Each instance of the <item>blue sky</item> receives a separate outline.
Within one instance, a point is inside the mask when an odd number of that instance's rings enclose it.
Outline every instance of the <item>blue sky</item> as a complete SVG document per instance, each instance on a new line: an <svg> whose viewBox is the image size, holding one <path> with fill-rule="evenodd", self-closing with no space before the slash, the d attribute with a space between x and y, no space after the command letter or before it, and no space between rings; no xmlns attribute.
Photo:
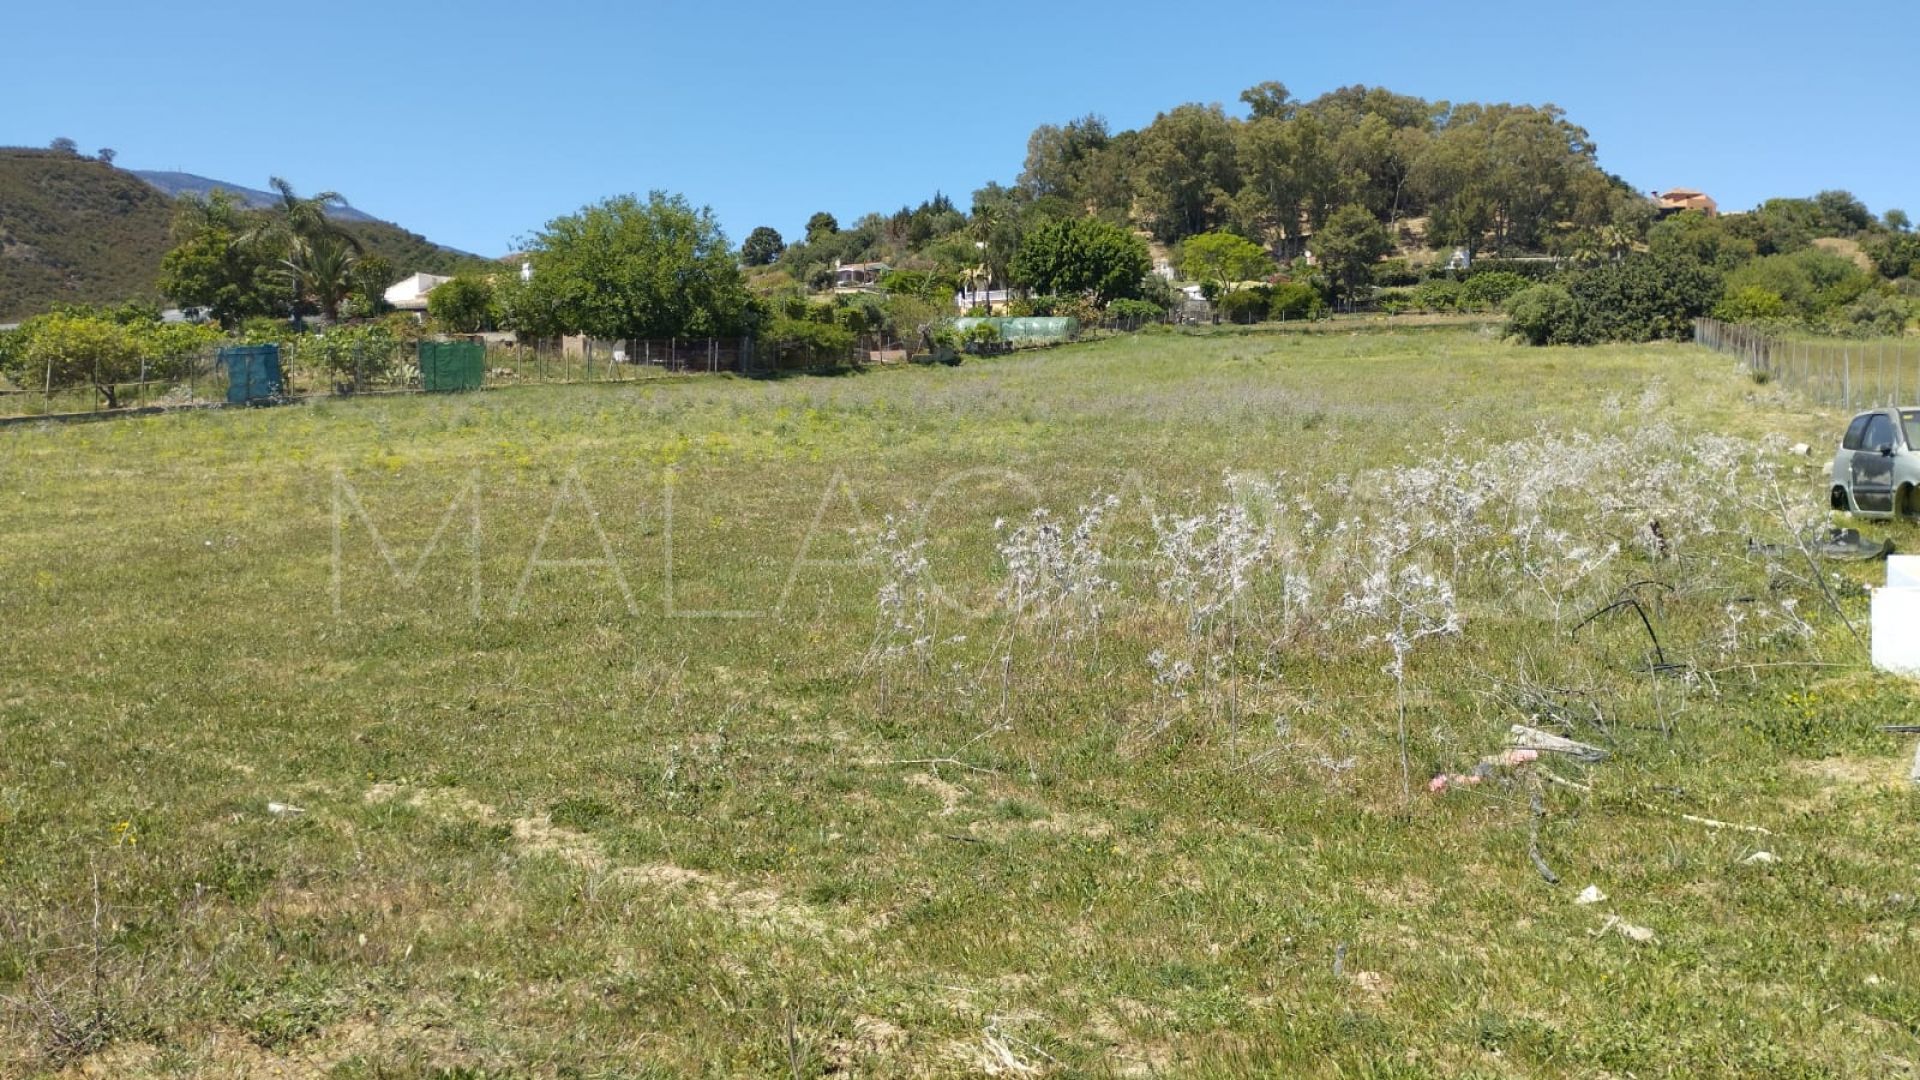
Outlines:
<svg viewBox="0 0 1920 1080"><path fill-rule="evenodd" d="M0 144L42 145L58 135L117 150L123 167L184 170L261 188L276 173L305 191L336 188L359 207L455 247L496 255L549 219L610 194L662 188L712 206L736 243L760 223L793 237L815 209L847 220L947 191L959 203L986 180L1014 178L1031 128L1096 111L1124 129L1184 101L1237 103L1244 87L1278 78L1301 97L1360 82L1432 98L1558 104L1593 134L1603 166L1643 188L1701 186L1729 209L1844 186L1878 212L1895 205L1920 215L1920 139L1914 138L1920 5L1911 0L1850 2L1531 3L977 4L434 2L306 5L15 0L0 48Z"/></svg>

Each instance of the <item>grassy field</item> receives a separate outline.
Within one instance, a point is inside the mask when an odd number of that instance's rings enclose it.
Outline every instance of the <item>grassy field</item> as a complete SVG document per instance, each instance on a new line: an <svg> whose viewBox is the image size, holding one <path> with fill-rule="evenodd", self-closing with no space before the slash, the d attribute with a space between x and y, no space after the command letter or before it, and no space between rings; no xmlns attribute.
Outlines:
<svg viewBox="0 0 1920 1080"><path fill-rule="evenodd" d="M1906 740L1875 725L1918 720L1912 684L1870 672L1858 641L1877 569L1748 550L1824 520L1820 470L1839 419L1690 346L1525 351L1470 329L1341 334L1152 334L951 367L758 382L726 378L374 399L0 431L0 1074L97 1076L590 1077L777 1075L1912 1075L1920 1058L1919 846ZM1603 763L1494 761L1520 722L1608 749ZM1903 523L1866 529L1910 549L1920 534ZM1431 792L1432 776L1484 774Z"/></svg>

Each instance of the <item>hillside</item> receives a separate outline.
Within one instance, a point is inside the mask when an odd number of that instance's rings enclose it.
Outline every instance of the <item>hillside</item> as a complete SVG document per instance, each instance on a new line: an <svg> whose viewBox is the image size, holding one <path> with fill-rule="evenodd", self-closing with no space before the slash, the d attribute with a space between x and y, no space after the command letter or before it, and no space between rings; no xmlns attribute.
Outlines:
<svg viewBox="0 0 1920 1080"><path fill-rule="evenodd" d="M153 285L161 258L167 249L173 200L131 174L95 160L43 151L0 149L0 321L11 321L61 302L95 302L157 298Z"/></svg>
<svg viewBox="0 0 1920 1080"><path fill-rule="evenodd" d="M154 283L167 248L175 200L145 177L96 160L41 150L0 147L0 322L10 322L43 311L56 303L115 303L131 299L159 300ZM354 211L342 221L370 252L386 257L401 275L420 271L447 273L484 260L479 256L438 245L401 227ZM247 189L217 181L205 182L245 196ZM202 181L186 174L164 174ZM183 185L180 190L206 190Z"/></svg>

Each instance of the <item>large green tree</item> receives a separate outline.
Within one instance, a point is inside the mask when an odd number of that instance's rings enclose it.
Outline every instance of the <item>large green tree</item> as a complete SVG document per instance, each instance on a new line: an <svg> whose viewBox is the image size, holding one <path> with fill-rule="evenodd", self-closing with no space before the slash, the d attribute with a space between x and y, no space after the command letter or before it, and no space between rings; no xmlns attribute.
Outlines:
<svg viewBox="0 0 1920 1080"><path fill-rule="evenodd" d="M1181 272L1195 281L1211 284L1221 292L1231 292L1237 283L1260 278L1275 271L1273 261L1263 247L1231 232L1217 231L1187 238L1179 248L1178 261Z"/></svg>
<svg viewBox="0 0 1920 1080"><path fill-rule="evenodd" d="M1392 240L1378 219L1362 204L1349 204L1333 213L1323 228L1312 237L1314 253L1342 296L1351 300L1370 282L1373 266L1393 248Z"/></svg>
<svg viewBox="0 0 1920 1080"><path fill-rule="evenodd" d="M1232 207L1232 195L1241 186L1236 152L1235 123L1216 105L1186 104L1160 115L1140 135L1134 178L1136 199L1148 226L1159 240L1170 241L1202 232L1225 219Z"/></svg>
<svg viewBox="0 0 1920 1080"><path fill-rule="evenodd" d="M163 256L158 284L161 293L180 307L201 309L227 329L236 328L242 320L284 309L290 292L273 272L277 262L265 255L260 245L243 241L257 225L227 193L217 189L204 198L189 194L180 200L174 216L173 233L176 246Z"/></svg>
<svg viewBox="0 0 1920 1080"><path fill-rule="evenodd" d="M477 333L491 328L495 316L494 289L490 279L476 275L459 275L433 288L427 298L429 315L439 325L453 333Z"/></svg>
<svg viewBox="0 0 1920 1080"><path fill-rule="evenodd" d="M605 339L735 335L748 332L749 297L725 237L709 208L694 208L684 197L655 191L642 200L630 195L611 198L550 221L533 239L527 251L533 272L511 304L518 328L531 333L579 333Z"/></svg>
<svg viewBox="0 0 1920 1080"><path fill-rule="evenodd" d="M741 254L742 262L749 266L761 266L770 265L778 259L786 246L781 234L776 230L768 226L761 226L754 229L743 244Z"/></svg>
<svg viewBox="0 0 1920 1080"><path fill-rule="evenodd" d="M1035 228L1023 238L1010 266L1011 280L1039 295L1089 296L1102 306L1111 300L1139 296L1141 282L1151 267L1146 243L1126 230L1096 217L1053 221Z"/></svg>

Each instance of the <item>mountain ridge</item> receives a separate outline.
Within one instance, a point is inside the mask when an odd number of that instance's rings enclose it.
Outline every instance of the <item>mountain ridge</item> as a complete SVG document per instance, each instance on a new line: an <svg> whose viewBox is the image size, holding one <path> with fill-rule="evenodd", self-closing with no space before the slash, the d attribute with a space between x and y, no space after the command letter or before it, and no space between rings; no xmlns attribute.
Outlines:
<svg viewBox="0 0 1920 1080"><path fill-rule="evenodd" d="M225 191L248 209L266 209L279 204L279 197L272 192L186 172L162 170L125 170L168 196L176 198L186 195L205 197L215 190ZM342 221L370 223L374 222L391 223L355 208L343 198L327 206L326 211L329 217Z"/></svg>

